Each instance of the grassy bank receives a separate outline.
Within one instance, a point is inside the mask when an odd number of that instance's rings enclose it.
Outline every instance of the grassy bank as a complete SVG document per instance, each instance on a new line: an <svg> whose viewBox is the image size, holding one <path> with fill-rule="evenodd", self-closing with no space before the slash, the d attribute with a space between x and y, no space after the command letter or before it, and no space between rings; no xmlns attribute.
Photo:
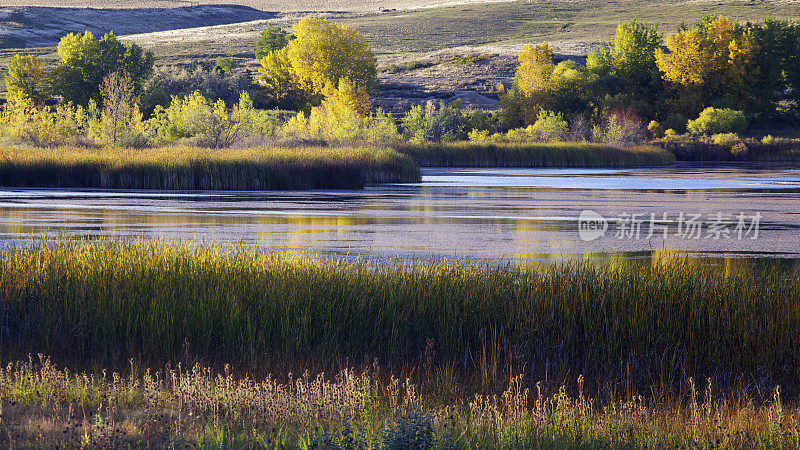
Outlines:
<svg viewBox="0 0 800 450"><path fill-rule="evenodd" d="M414 182L420 179L419 169L406 157L390 149L301 147L295 148L268 147L216 150L187 147L167 147L148 149L97 149L62 147L51 149L27 148L0 148L0 187L33 187L129 189L202 190L283 190L329 188L359 188L374 182Z"/></svg>
<svg viewBox="0 0 800 450"><path fill-rule="evenodd" d="M378 363L395 375L416 377L431 373L445 390L456 391L465 386L491 390L508 380L509 374L524 373L529 379L560 383L582 374L587 391L642 392L669 397L682 391L687 377L714 378L715 386L725 392L744 390L765 393L780 384L787 395L800 393L800 277L748 268L729 275L717 268L670 264L633 268L605 269L567 265L541 272L430 263L412 265L290 259L244 249L235 250L154 243L129 245L104 241L93 243L58 242L50 246L5 251L0 256L0 347L4 358L23 358L31 352L51 355L55 362L79 368L88 365L126 366L130 358L145 364L198 362L219 366L225 363L256 372L334 371Z"/></svg>
<svg viewBox="0 0 800 450"><path fill-rule="evenodd" d="M621 148L600 144L585 143L491 144L460 142L461 143L425 144L418 145L407 144L396 147L398 151L409 156L421 166L436 167L614 167L667 165L675 161L673 154L663 149L646 146Z"/></svg>
<svg viewBox="0 0 800 450"><path fill-rule="evenodd" d="M684 397L670 402L652 401L633 394L617 399L589 397L582 391L580 377L567 385L550 387L545 381L528 390L524 377L512 377L501 396L474 395L461 399L438 399L426 394L426 387L383 374L377 366L363 373L344 371L333 377L302 375L282 379L242 377L197 366L192 368L173 365L157 370L120 374L104 371L77 373L52 366L46 357L0 367L0 445L9 448L319 448L331 449L528 448L797 448L800 443L800 410L795 402L784 402L779 388L771 392L767 402L754 402L747 397L736 400L720 396L714 386L687 380Z"/></svg>
<svg viewBox="0 0 800 450"><path fill-rule="evenodd" d="M800 163L800 141L783 139L770 143L764 143L751 139L742 140L746 150L741 152L733 151L731 145L719 144L707 139L706 140L680 137L671 139L664 139L656 142L655 144L675 155L676 159L680 161L705 162L739 162L790 163L795 164Z"/></svg>

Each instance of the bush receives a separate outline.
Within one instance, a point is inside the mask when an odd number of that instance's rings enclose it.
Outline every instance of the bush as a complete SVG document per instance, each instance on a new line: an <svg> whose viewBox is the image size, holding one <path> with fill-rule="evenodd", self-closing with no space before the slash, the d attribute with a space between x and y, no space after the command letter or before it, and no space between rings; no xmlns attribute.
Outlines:
<svg viewBox="0 0 800 450"><path fill-rule="evenodd" d="M462 121L463 117L457 105L447 105L443 102L436 103L429 101L425 106L419 105L413 106L403 119L403 135L405 139L413 143L434 142L450 142L463 139L464 135Z"/></svg>
<svg viewBox="0 0 800 450"><path fill-rule="evenodd" d="M564 119L562 114L544 110L539 110L537 121L532 125L531 132L534 140L541 142L546 142L565 141L569 134L569 125Z"/></svg>
<svg viewBox="0 0 800 450"><path fill-rule="evenodd" d="M687 130L692 134L696 136L705 135L707 136L722 133L742 133L747 127L747 121L744 112L727 108L721 109L710 107L703 110L698 118L687 123Z"/></svg>
<svg viewBox="0 0 800 450"><path fill-rule="evenodd" d="M604 125L597 125L592 130L592 141L616 145L629 145L644 142L644 128L642 122L635 114L625 111L612 113Z"/></svg>
<svg viewBox="0 0 800 450"><path fill-rule="evenodd" d="M387 450L404 450L408 449L419 450L434 448L435 440L432 418L430 415L423 415L415 409L412 410L399 417L392 423L386 426L383 442L384 446Z"/></svg>
<svg viewBox="0 0 800 450"><path fill-rule="evenodd" d="M740 137L735 133L720 133L722 134L717 134L713 136L713 140L714 144L723 146L732 147L736 144L741 142Z"/></svg>
<svg viewBox="0 0 800 450"><path fill-rule="evenodd" d="M663 137L665 133L665 132L664 128L656 121L654 120L649 123L647 128L650 131L654 138L658 139Z"/></svg>
<svg viewBox="0 0 800 450"><path fill-rule="evenodd" d="M170 144L178 140L183 139L193 144L215 148L227 147L233 144L248 128L248 118L252 116L251 111L252 105L247 94L243 93L240 98L240 103L229 110L224 101L220 99L215 102L211 102L198 91L190 95L182 98L175 96L167 109L157 105L152 118L146 122L146 130L157 144Z"/></svg>

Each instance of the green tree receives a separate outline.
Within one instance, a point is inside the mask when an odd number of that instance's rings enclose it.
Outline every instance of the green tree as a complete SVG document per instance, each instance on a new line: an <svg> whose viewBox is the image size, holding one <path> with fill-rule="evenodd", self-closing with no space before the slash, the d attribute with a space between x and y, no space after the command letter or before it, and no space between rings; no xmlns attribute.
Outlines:
<svg viewBox="0 0 800 450"><path fill-rule="evenodd" d="M118 40L112 32L107 34L99 41L88 31L83 34L70 34L62 38L57 48L59 58L58 65L49 73L54 93L63 96L66 100L79 105L87 105L90 100L101 101L100 86L106 76L117 71L123 71L130 75L137 95L141 92L143 85L153 72L154 57L151 52L145 52L135 43L125 44Z"/></svg>
<svg viewBox="0 0 800 450"><path fill-rule="evenodd" d="M619 22L614 39L607 47L590 53L587 58L587 69L597 77L590 88L592 97L596 99L601 109L606 111L632 109L642 116L650 117L656 114L657 105L662 104L663 85L658 67L655 60L655 52L662 42L662 37L655 26L650 27L647 23L641 24L634 19L627 22Z"/></svg>
<svg viewBox="0 0 800 450"><path fill-rule="evenodd" d="M755 98L757 104L756 108L757 112L768 116L775 114L777 103L780 99L784 91L788 88L796 100L800 100L800 26L785 20L766 19L762 24L748 25L758 50L754 57L754 63L758 67Z"/></svg>
<svg viewBox="0 0 800 450"><path fill-rule="evenodd" d="M649 27L647 23L641 24L634 19L628 22L618 24L614 40L611 44L609 54L615 75L630 85L642 85L647 86L651 85L653 80L659 78L659 73L655 58L655 53L662 41L662 36L658 33L657 26Z"/></svg>
<svg viewBox="0 0 800 450"><path fill-rule="evenodd" d="M49 96L46 75L41 60L32 55L14 55L11 60L5 80L8 101L19 106L32 104L35 105L39 104Z"/></svg>
<svg viewBox="0 0 800 450"><path fill-rule="evenodd" d="M259 61L268 55L269 53L283 49L290 42L290 36L285 31L278 27L269 27L261 31L259 39L256 44L255 51L255 56Z"/></svg>

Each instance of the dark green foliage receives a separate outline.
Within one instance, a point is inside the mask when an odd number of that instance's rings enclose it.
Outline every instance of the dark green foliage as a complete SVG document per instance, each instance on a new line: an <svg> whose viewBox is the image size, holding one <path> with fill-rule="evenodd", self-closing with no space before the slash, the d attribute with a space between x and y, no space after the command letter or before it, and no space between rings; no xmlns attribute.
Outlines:
<svg viewBox="0 0 800 450"><path fill-rule="evenodd" d="M98 41L88 32L83 35L67 35L59 46L59 63L49 74L54 93L63 96L65 100L77 105L87 105L90 99L100 103L100 86L104 78L111 73L119 71L129 74L134 82L135 94L140 94L145 83L153 72L154 58L152 52L144 52L142 48L135 43L126 44L119 41L113 33L108 33Z"/></svg>
<svg viewBox="0 0 800 450"><path fill-rule="evenodd" d="M261 31L259 39L256 44L255 51L255 55L256 59L260 60L266 56L271 52L283 49L294 36L290 37L285 31L278 27L269 27Z"/></svg>
<svg viewBox="0 0 800 450"><path fill-rule="evenodd" d="M384 432L383 447L387 450L426 450L434 448L435 441L434 430L431 416L422 414L418 409L412 409L396 418L394 421L387 425Z"/></svg>
<svg viewBox="0 0 800 450"><path fill-rule="evenodd" d="M800 25L784 20L767 19L762 24L748 25L751 31L759 50L756 54L756 65L758 69L756 74L755 95L756 108L755 112L770 117L776 114L776 104L782 97L785 90L790 87L792 96L795 101L800 100Z"/></svg>
<svg viewBox="0 0 800 450"><path fill-rule="evenodd" d="M256 107L260 108L266 106L258 94L259 90L254 86L251 75L246 71L226 71L210 69L206 69L201 63L193 68L158 68L148 84L142 97L142 111L146 116L158 104L168 107L170 97L174 95L187 95L198 90L211 100L222 99L229 105L236 104L242 92L248 92L253 100Z"/></svg>

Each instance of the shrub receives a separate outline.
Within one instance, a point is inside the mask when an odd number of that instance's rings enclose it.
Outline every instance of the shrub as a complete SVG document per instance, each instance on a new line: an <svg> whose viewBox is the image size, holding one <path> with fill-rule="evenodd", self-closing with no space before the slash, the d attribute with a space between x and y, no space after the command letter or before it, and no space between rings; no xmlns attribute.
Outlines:
<svg viewBox="0 0 800 450"><path fill-rule="evenodd" d="M182 98L174 96L172 102L168 108L157 106L152 118L147 121L146 130L157 144L169 144L181 139L187 139L190 143L214 148L227 147L233 144L248 129L248 118L252 117L251 110L252 104L244 92L240 98L240 103L246 107L243 112L238 104L229 109L221 98L215 102L211 102L198 91L190 95Z"/></svg>
<svg viewBox="0 0 800 450"><path fill-rule="evenodd" d="M562 114L550 111L539 110L537 121L532 125L530 133L535 141L546 142L562 141L566 140L569 133L569 125L564 119Z"/></svg>
<svg viewBox="0 0 800 450"><path fill-rule="evenodd" d="M738 142L731 147L731 153L736 156L741 155L743 155L747 153L749 149L748 148L744 142Z"/></svg>
<svg viewBox="0 0 800 450"><path fill-rule="evenodd" d="M674 129L670 128L666 130L665 131L665 138L673 138L678 136L679 135L677 131Z"/></svg>
<svg viewBox="0 0 800 450"><path fill-rule="evenodd" d="M383 446L388 450L403 450L408 449L419 450L430 449L434 447L435 441L434 431L432 419L431 415L423 415L417 409L413 409L399 417L387 426L384 432Z"/></svg>
<svg viewBox="0 0 800 450"><path fill-rule="evenodd" d="M736 144L741 142L740 137L735 133L721 133L713 136L713 140L714 144L723 146L732 147Z"/></svg>
<svg viewBox="0 0 800 450"><path fill-rule="evenodd" d="M643 125L637 116L631 113L626 111L612 113L608 118L605 124L595 126L592 131L592 141L599 142L615 145L629 145L639 143L644 140L644 134Z"/></svg>
<svg viewBox="0 0 800 450"><path fill-rule="evenodd" d="M775 142L775 138L770 134L763 137L761 141L762 144L769 145L773 144Z"/></svg>
<svg viewBox="0 0 800 450"><path fill-rule="evenodd" d="M242 92L254 93L254 87L250 75L246 72L226 72L204 68L201 64L194 68L159 68L145 88L142 97L142 112L148 117L157 105L168 107L172 96L183 96L198 92L209 98L223 100L228 104L233 104L238 101Z"/></svg>
<svg viewBox="0 0 800 450"><path fill-rule="evenodd" d="M742 133L747 127L747 120L743 112L726 108L724 109L710 107L703 110L697 119L691 120L687 123L687 130L692 134L696 136L703 135L712 135L720 133Z"/></svg>
<svg viewBox="0 0 800 450"><path fill-rule="evenodd" d="M394 119L379 109L375 114L369 114L370 104L369 98L364 87L357 88L345 78L341 78L337 89L330 84L325 88L326 97L322 102L321 106L313 108L307 119L305 114L301 112L287 122L283 127L282 133L284 137L305 140L313 140L331 142L348 142L365 141L375 143L388 143L397 142L400 138Z"/></svg>
<svg viewBox="0 0 800 450"><path fill-rule="evenodd" d="M413 143L433 142L450 142L463 139L464 135L462 123L462 115L460 109L453 105L447 105L443 102L436 103L429 101L424 106L420 105L413 106L403 119L403 137Z"/></svg>
<svg viewBox="0 0 800 450"><path fill-rule="evenodd" d="M652 120L648 125L647 127L650 132L653 136L653 137L658 139L664 136L665 132L664 128L656 121Z"/></svg>

